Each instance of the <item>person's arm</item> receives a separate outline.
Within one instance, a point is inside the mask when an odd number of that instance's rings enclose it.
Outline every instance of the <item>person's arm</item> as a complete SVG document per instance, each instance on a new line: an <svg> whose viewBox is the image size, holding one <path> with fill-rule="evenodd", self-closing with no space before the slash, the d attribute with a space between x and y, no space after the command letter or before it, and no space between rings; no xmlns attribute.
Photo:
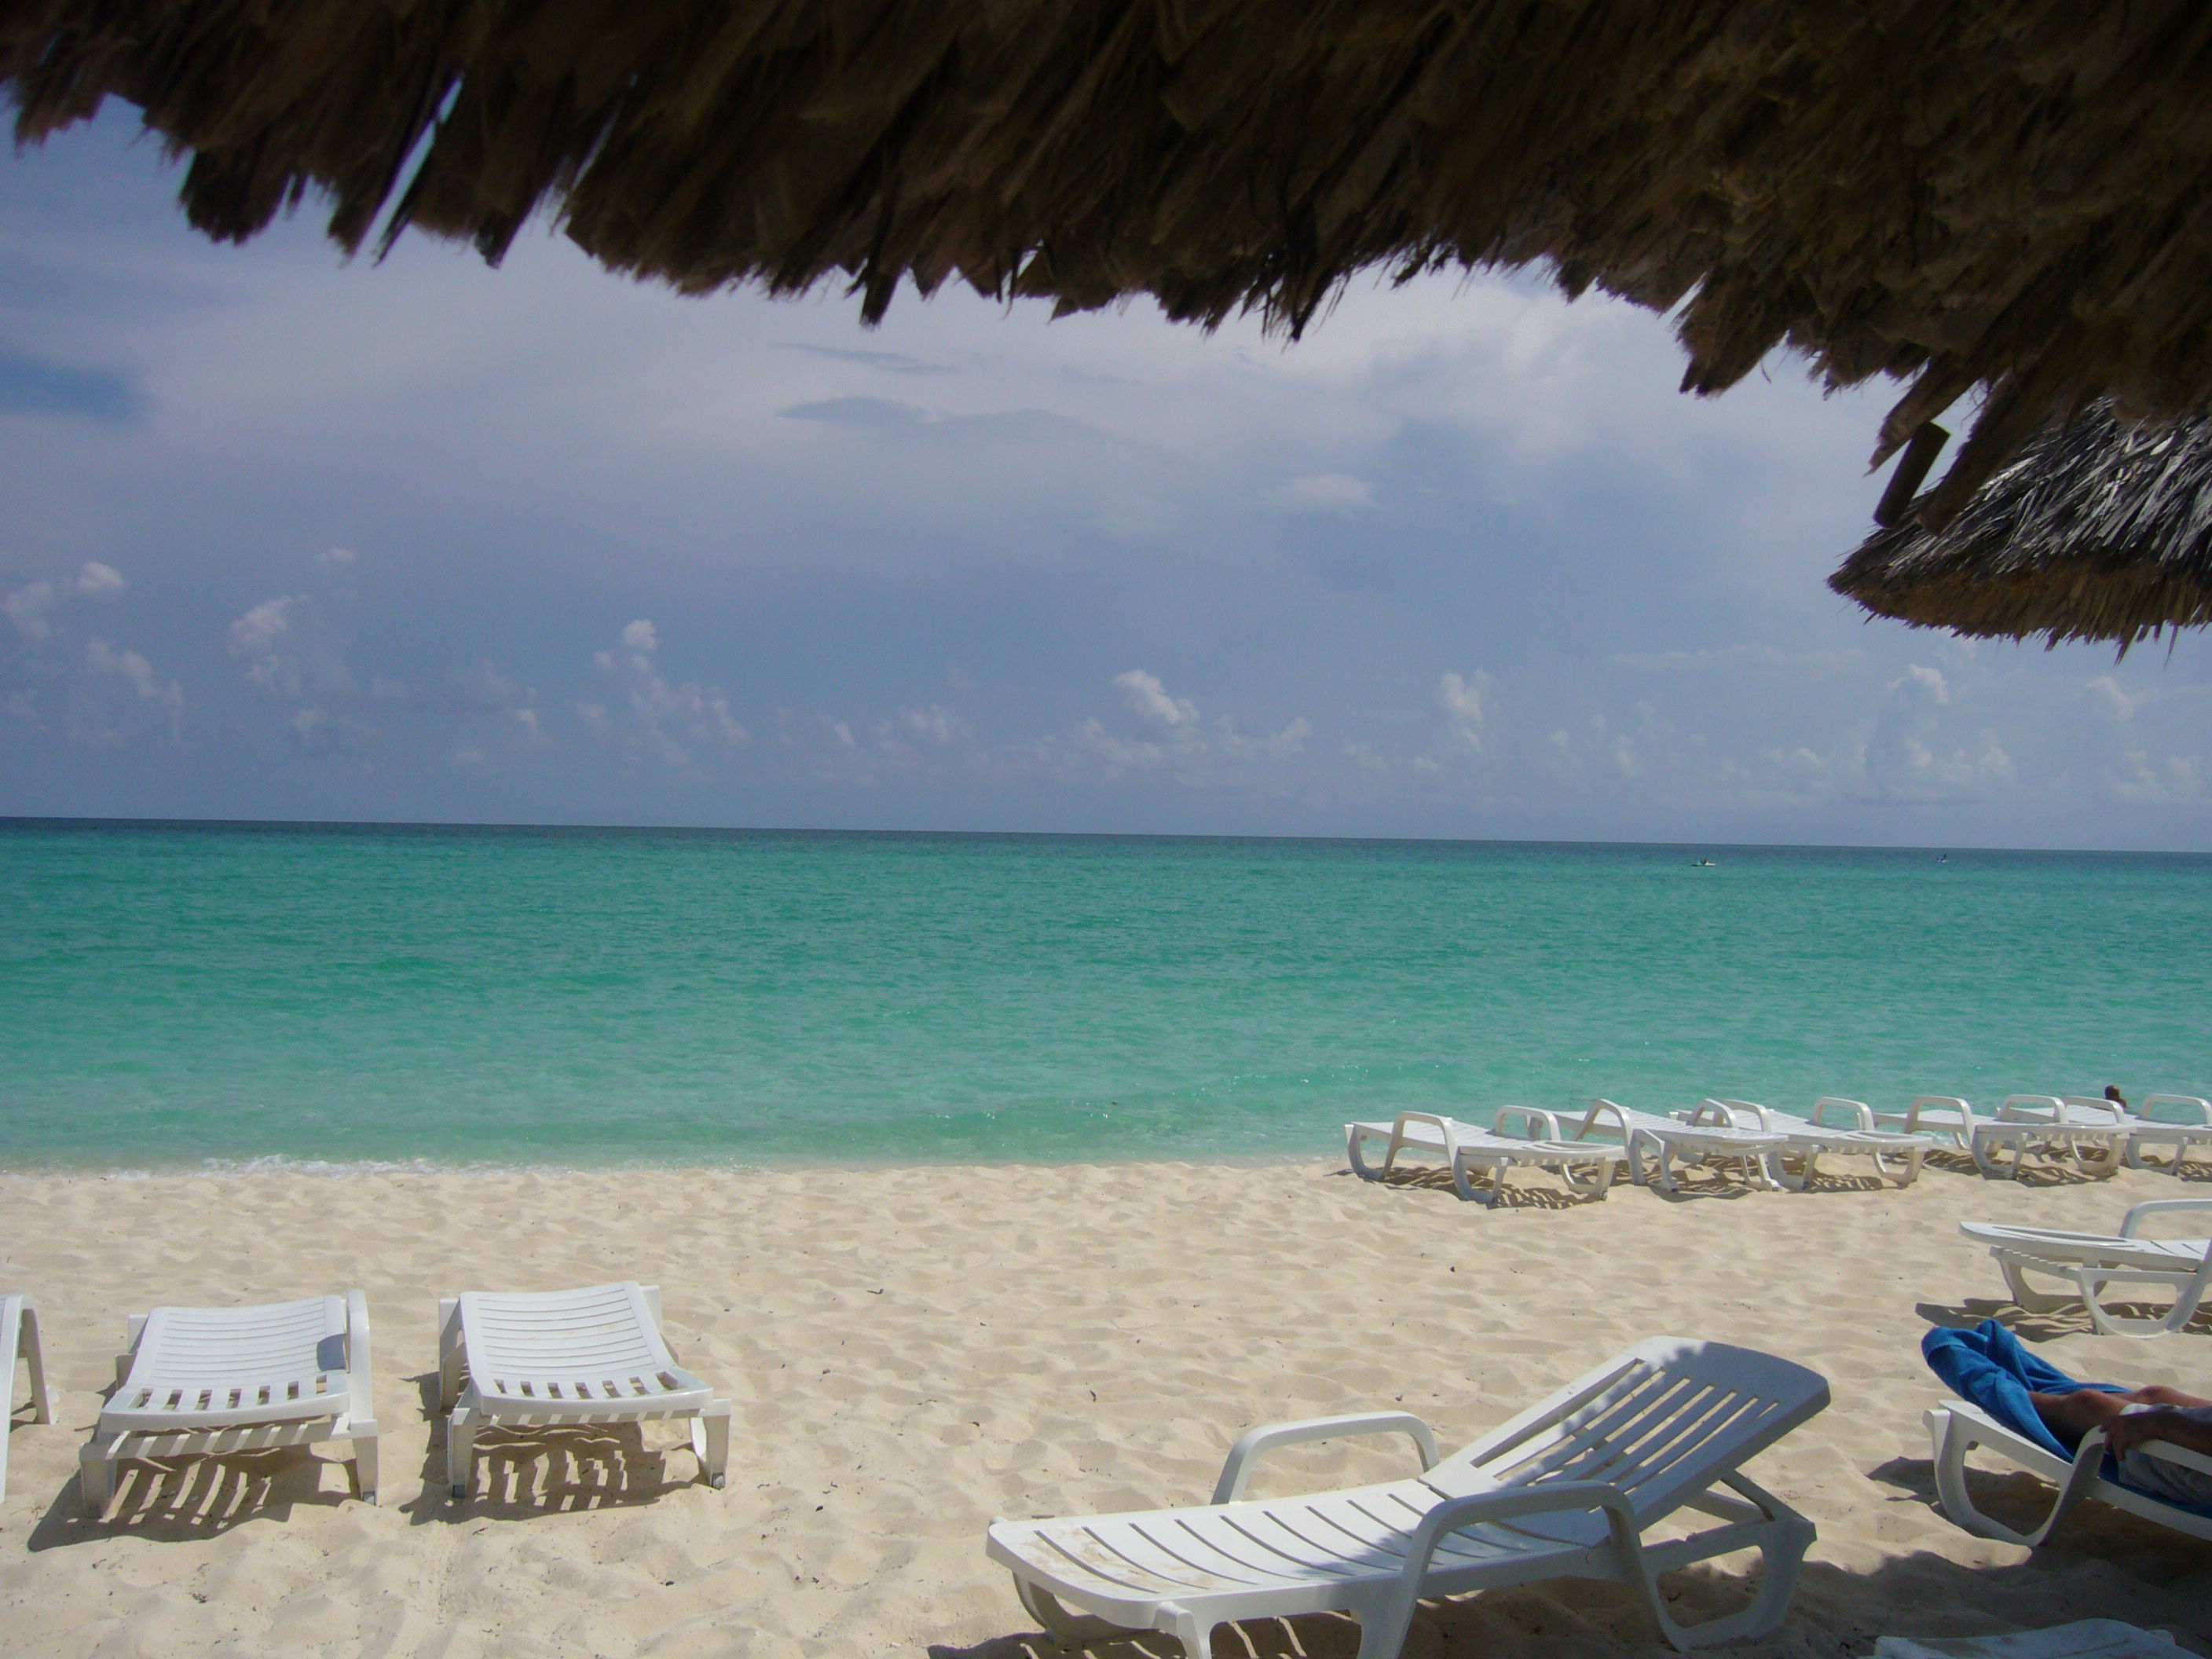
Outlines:
<svg viewBox="0 0 2212 1659"><path fill-rule="evenodd" d="M2212 1455L2212 1423L2190 1415L2178 1408L2161 1407L2132 1413L2114 1417L2105 1425L2106 1444L2110 1453L2117 1458L2149 1441L2160 1441L2208 1455Z"/></svg>

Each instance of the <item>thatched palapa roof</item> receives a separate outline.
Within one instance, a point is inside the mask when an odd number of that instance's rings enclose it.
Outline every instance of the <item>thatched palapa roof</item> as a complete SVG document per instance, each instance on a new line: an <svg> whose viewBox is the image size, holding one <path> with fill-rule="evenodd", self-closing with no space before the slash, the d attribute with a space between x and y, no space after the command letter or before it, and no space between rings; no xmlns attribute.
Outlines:
<svg viewBox="0 0 2212 1659"><path fill-rule="evenodd" d="M2105 639L2127 647L2162 629L2212 623L2212 416L2151 427L2131 426L2100 404L2069 422L2057 422L2040 432L1977 492L1941 532L1931 531L1909 514L1869 538L1831 579L1831 586L1880 615L1983 636Z"/></svg>
<svg viewBox="0 0 2212 1659"><path fill-rule="evenodd" d="M307 195L328 199L331 234L350 250L410 226L470 240L495 261L538 210L609 267L698 292L750 282L781 293L847 278L877 318L903 276L926 294L955 276L990 295L1045 296L1072 310L1149 293L1175 318L1211 325L1249 307L1295 331L1358 270L1550 264L1569 292L1595 286L1678 316L1690 391L1720 391L1788 343L1837 386L1887 374L1913 382L1881 434L1877 460L1970 388L1987 393L1978 426L1923 513L1939 520L2041 422L2106 394L2150 416L2212 409L2212 8L2187 0L0 0L0 74L16 100L18 137L34 140L119 94L191 162L181 193L191 222L216 238L247 238Z"/></svg>

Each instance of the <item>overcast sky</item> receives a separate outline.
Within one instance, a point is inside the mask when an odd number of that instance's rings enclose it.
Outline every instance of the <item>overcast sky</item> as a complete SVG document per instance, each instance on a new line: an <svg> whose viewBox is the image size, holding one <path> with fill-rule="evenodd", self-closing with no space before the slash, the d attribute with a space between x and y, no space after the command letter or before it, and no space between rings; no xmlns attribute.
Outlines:
<svg viewBox="0 0 2212 1659"><path fill-rule="evenodd" d="M1863 473L1883 391L1825 398L1789 358L1715 402L1677 396L1680 361L1663 319L1608 301L1564 302L1534 277L1358 288L1300 343L1170 326L1146 307L1061 321L959 293L900 300L873 332L843 296L678 298L605 274L553 234L526 234L497 272L459 249L410 236L384 264L343 261L311 210L245 248L212 246L185 228L156 147L113 116L0 167L0 814L2207 848L2212 648L1997 647L1863 619L1823 579L1863 535L1881 480Z"/></svg>

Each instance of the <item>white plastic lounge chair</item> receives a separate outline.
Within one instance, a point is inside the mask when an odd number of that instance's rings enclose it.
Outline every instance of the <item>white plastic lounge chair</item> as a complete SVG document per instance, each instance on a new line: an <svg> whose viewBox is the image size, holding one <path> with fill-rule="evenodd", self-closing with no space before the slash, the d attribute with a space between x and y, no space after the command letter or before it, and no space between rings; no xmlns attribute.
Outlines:
<svg viewBox="0 0 2212 1659"><path fill-rule="evenodd" d="M2170 1158L2161 1166L2177 1174L2181 1171L2191 1147L2212 1148L2212 1100L2173 1094L2154 1094L2143 1098L2131 1114L2135 1121L2124 1146L2124 1162L2131 1168L2157 1167L2141 1156L2146 1146L2170 1148ZM2153 1115L2160 1111L2169 1115L2162 1118Z"/></svg>
<svg viewBox="0 0 2212 1659"><path fill-rule="evenodd" d="M482 1428L559 1427L690 1417L692 1447L712 1487L725 1486L731 1408L703 1380L678 1366L663 1340L659 1288L625 1281L576 1290L539 1293L465 1293L440 1302L441 1411L447 1413L447 1474L453 1498L465 1498L471 1479L476 1437Z"/></svg>
<svg viewBox="0 0 2212 1659"><path fill-rule="evenodd" d="M1997 1223L1961 1222L1962 1235L1990 1247L2015 1301L2030 1312L2050 1312L2078 1297L2084 1304L2098 1332L2146 1337L2179 1331L2190 1322L2212 1285L2212 1238L2155 1239L2139 1237L2140 1225L2151 1215L2212 1212L2212 1198L2150 1200L2129 1209L2116 1235L2099 1235ZM2141 1318L2115 1315L2104 1305L2103 1294L2108 1286L2123 1284L2164 1285L2171 1291L2174 1302L2161 1317ZM2037 1291L2026 1279L2029 1274L2062 1280L2069 1289L2058 1295Z"/></svg>
<svg viewBox="0 0 2212 1659"><path fill-rule="evenodd" d="M2003 1100L1994 1119L1976 1121L1970 1132L1970 1149L1978 1166L1986 1174L2016 1180L2024 1162L2030 1157L2070 1162L2089 1174L2108 1176L2120 1167L2130 1126L2126 1114L2116 1103L2100 1099L2016 1094ZM2012 1154L2009 1167L2002 1160L2008 1150Z"/></svg>
<svg viewBox="0 0 2212 1659"><path fill-rule="evenodd" d="M1673 1170L1678 1158L1687 1166L1705 1163L1734 1166L1747 1185L1771 1189L1778 1188L1768 1159L1786 1145L1781 1135L1711 1123L1694 1125L1686 1121L1691 1115L1661 1116L1629 1109L1600 1097L1567 1137L1571 1142L1612 1137L1619 1139L1627 1152L1630 1176L1635 1185L1653 1185L1669 1194L1680 1189Z"/></svg>
<svg viewBox="0 0 2212 1659"><path fill-rule="evenodd" d="M1924 1156L1933 1143L1928 1137L1875 1130L1871 1109L1861 1102L1825 1096L1814 1103L1809 1119L1797 1119L1756 1103L1734 1099L1707 1100L1692 1116L1692 1123L1719 1121L1780 1135L1786 1144L1768 1159L1768 1169L1780 1183L1797 1192L1808 1189L1816 1178L1820 1157L1866 1157L1881 1177L1901 1188L1917 1180Z"/></svg>
<svg viewBox="0 0 2212 1659"><path fill-rule="evenodd" d="M1503 1198L1506 1170L1515 1168L1545 1168L1558 1174L1571 1192L1603 1199L1626 1157L1625 1150L1562 1142L1553 1115L1529 1109L1507 1107L1500 1112L1498 1133L1440 1115L1418 1112L1400 1113L1392 1123L1357 1122L1346 1125L1347 1161L1363 1179L1379 1180L1389 1175L1401 1152L1411 1151L1435 1156L1448 1168L1460 1198L1495 1206ZM1369 1164L1363 1157L1366 1142L1386 1141L1384 1159L1379 1168ZM1504 1123L1516 1114L1531 1128L1529 1134L1503 1133ZM1486 1187L1475 1184L1470 1172L1484 1170L1490 1174Z"/></svg>
<svg viewBox="0 0 2212 1659"><path fill-rule="evenodd" d="M1881 1130L1929 1136L1960 1152L1970 1152L1972 1130L1978 1121L1968 1102L1959 1097L1916 1097L1903 1113L1873 1112L1871 1127Z"/></svg>
<svg viewBox="0 0 2212 1659"><path fill-rule="evenodd" d="M117 1356L118 1388L104 1406L90 1441L79 1452L82 1492L88 1509L104 1516L112 1494L114 1466L125 1460L252 1451L338 1439L349 1440L358 1493L368 1504L378 1501L378 1430L372 1400L370 1333L364 1294L358 1290L290 1303L234 1308L160 1307L127 1320L126 1349Z"/></svg>
<svg viewBox="0 0 2212 1659"><path fill-rule="evenodd" d="M10 1293L0 1296L0 1357L4 1357L8 1372L7 1413L0 1420L0 1499L4 1499L7 1484L9 1438L13 1422L15 1373L18 1361L27 1363L34 1423L51 1424L54 1419L53 1398L46 1380L35 1303L25 1294Z"/></svg>
<svg viewBox="0 0 2212 1659"><path fill-rule="evenodd" d="M2143 1518L2199 1538L2212 1539L2212 1519L2118 1484L2102 1475L2106 1438L2101 1429L2085 1435L2070 1465L1971 1404L1955 1401L1929 1410L1923 1419L1930 1435L1939 1498L1944 1513L1957 1525L1975 1534L2033 1548L2042 1544L2081 1498L2094 1498ZM1965 1456L1977 1444L2051 1480L2059 1490L2043 1522L2028 1532L2018 1531L1988 1516L1974 1505L1965 1479ZM2158 1457L2212 1474L2212 1459L2165 1442L2154 1442Z"/></svg>
<svg viewBox="0 0 2212 1659"><path fill-rule="evenodd" d="M1352 1613L1362 1626L1358 1659L1396 1659L1418 1600L1569 1576L1623 1583L1637 1592L1664 1639L1677 1650L1766 1633L1782 1620L1814 1527L1741 1474L1741 1465L1827 1405L1828 1386L1816 1373L1769 1355L1719 1344L1656 1337L1642 1342L1440 1463L1431 1430L1418 1418L1395 1410L1255 1429L1231 1449L1210 1505L1110 1516L992 1523L987 1551L1012 1571L1024 1607L1062 1644L1092 1644L1139 1630L1175 1634L1189 1659L1210 1659L1212 1627L1222 1622L1324 1611ZM1279 1500L1241 1498L1250 1462L1271 1447L1350 1435L1398 1432L1414 1438L1425 1472L1419 1479ZM1655 1584L1657 1574L1748 1547L1762 1551L1764 1577L1748 1607L1687 1630L1674 1622ZM1686 1507L1725 1524L1664 1542L1642 1542L1652 1524Z"/></svg>

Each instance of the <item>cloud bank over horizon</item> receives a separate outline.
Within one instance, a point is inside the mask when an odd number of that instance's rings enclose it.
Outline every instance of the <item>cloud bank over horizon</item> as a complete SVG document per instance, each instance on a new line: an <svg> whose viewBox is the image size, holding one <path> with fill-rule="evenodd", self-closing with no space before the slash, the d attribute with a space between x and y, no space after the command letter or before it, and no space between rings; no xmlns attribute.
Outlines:
<svg viewBox="0 0 2212 1659"><path fill-rule="evenodd" d="M342 262L303 217L243 249L208 246L183 226L155 150L111 117L0 167L0 814L2045 846L2212 848L2212 651L2200 635L2135 650L1984 645L1863 619L1823 580L1864 532L1881 481L1863 473L1882 395L1823 397L1787 358L1719 400L1687 400L1664 319L1516 278L1356 287L1295 346L1236 325L1209 337L1138 307L1048 323L1041 307L903 295L873 332L842 296L682 298L608 276L552 234L525 236L500 271L417 237L381 264Z"/></svg>

